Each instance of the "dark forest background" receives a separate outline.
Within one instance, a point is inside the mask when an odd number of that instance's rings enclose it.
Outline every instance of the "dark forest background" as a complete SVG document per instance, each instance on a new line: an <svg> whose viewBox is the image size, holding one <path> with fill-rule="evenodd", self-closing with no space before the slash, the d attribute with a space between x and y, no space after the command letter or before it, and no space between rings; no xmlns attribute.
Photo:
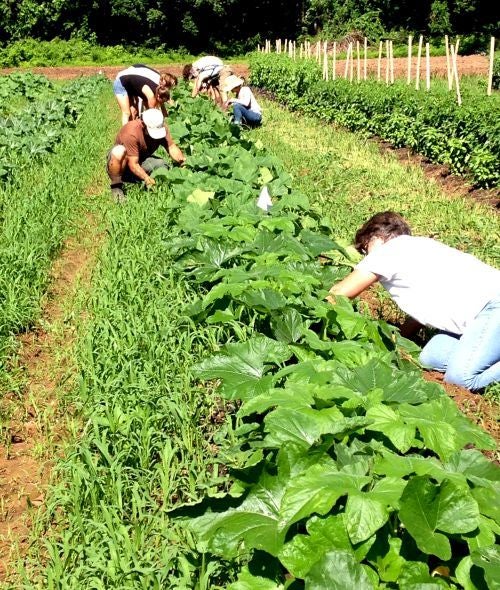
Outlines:
<svg viewBox="0 0 500 590"><path fill-rule="evenodd" d="M241 53L251 49L268 38L284 38L299 39L307 37L339 39L355 30L373 40L391 35L396 40L409 32L435 36L458 34L463 36L462 50L486 47L489 35L498 35L500 22L500 0L292 0L223 0L52 0L46 3L35 0L0 0L0 44L4 46L12 41L29 38L42 40L80 38L102 45L140 46L166 50L174 49L194 52L213 50L222 54Z"/></svg>

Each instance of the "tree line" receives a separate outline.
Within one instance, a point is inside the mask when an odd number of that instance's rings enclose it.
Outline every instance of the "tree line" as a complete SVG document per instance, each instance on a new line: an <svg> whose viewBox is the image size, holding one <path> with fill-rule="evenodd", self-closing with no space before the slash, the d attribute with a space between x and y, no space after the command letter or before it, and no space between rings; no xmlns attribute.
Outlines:
<svg viewBox="0 0 500 590"><path fill-rule="evenodd" d="M436 36L447 34L458 34L466 37L466 43L482 46L489 35L497 35L500 28L500 3L486 0L255 0L251 2L239 0L53 0L41 2L37 0L0 0L0 43L4 46L12 41L28 38L47 40L55 38L68 39L74 37L90 40L100 45L131 45L165 49L183 49L195 53L209 50L227 54L247 51L268 38L285 38L298 39L312 36L337 40L356 30L373 41L384 36L402 36L407 32Z"/></svg>

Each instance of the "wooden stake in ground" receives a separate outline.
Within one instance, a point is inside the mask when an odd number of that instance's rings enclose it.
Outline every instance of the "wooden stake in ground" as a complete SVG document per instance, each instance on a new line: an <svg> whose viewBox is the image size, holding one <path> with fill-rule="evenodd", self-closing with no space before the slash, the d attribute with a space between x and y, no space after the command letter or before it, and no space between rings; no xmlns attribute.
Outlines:
<svg viewBox="0 0 500 590"><path fill-rule="evenodd" d="M324 42L323 51L323 79L327 81L328 81L329 77L328 59L327 48L327 42Z"/></svg>
<svg viewBox="0 0 500 590"><path fill-rule="evenodd" d="M347 48L345 63L344 75L344 79L347 79L349 70L349 62L351 45L350 43Z"/></svg>
<svg viewBox="0 0 500 590"><path fill-rule="evenodd" d="M413 36L409 35L408 40L408 50L407 71L407 84L409 85L411 82L412 59L412 37Z"/></svg>
<svg viewBox="0 0 500 590"><path fill-rule="evenodd" d="M382 39L379 43L379 49L377 67L377 81L381 81L381 66L382 54L383 42Z"/></svg>
<svg viewBox="0 0 500 590"><path fill-rule="evenodd" d="M332 72L332 80L335 80L336 78L336 60L337 46L336 41L334 41L333 46L333 53Z"/></svg>
<svg viewBox="0 0 500 590"><path fill-rule="evenodd" d="M426 42L425 46L426 62L426 91L430 91L430 46L429 42Z"/></svg>
<svg viewBox="0 0 500 590"><path fill-rule="evenodd" d="M417 57L416 72L415 89L419 91L420 83L420 70L422 51L423 37L424 36L420 35L419 40Z"/></svg>
<svg viewBox="0 0 500 590"><path fill-rule="evenodd" d="M390 49L390 78L391 84L394 84L394 58L393 45L393 41L391 40L389 45Z"/></svg>
<svg viewBox="0 0 500 590"><path fill-rule="evenodd" d="M361 79L361 70L360 51L360 45L359 40L356 41L357 61L357 82L359 83Z"/></svg>
<svg viewBox="0 0 500 590"><path fill-rule="evenodd" d="M354 45L351 41L350 46L350 72L349 79L351 83L353 82L354 70Z"/></svg>
<svg viewBox="0 0 500 590"><path fill-rule="evenodd" d="M492 89L493 69L494 61L495 41L495 37L492 36L490 42L489 70L488 79L487 94L489 97L492 93Z"/></svg>
<svg viewBox="0 0 500 590"><path fill-rule="evenodd" d="M389 83L389 72L390 68L389 64L390 60L390 49L389 40L386 40L385 45L386 49L385 70L385 81L387 86Z"/></svg>
<svg viewBox="0 0 500 590"><path fill-rule="evenodd" d="M449 40L448 35L445 35L445 46L446 56L447 74L448 86L448 90L451 91L453 86L453 73L451 65L450 57Z"/></svg>
<svg viewBox="0 0 500 590"><path fill-rule="evenodd" d="M457 102L460 106L462 103L460 89L458 73L457 60L457 55L455 49L453 45L450 46L452 62L453 74L456 87Z"/></svg>
<svg viewBox="0 0 500 590"><path fill-rule="evenodd" d="M366 82L367 78L367 37L364 37L364 57L363 74L363 78Z"/></svg>

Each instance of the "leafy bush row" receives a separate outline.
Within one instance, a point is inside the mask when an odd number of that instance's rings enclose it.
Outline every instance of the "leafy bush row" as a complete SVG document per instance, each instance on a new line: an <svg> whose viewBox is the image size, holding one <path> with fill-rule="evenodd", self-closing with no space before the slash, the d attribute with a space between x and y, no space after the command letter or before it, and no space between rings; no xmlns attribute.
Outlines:
<svg viewBox="0 0 500 590"><path fill-rule="evenodd" d="M447 165L452 172L471 177L476 185L482 187L494 187L500 183L500 101L497 96L487 97L485 92L465 94L462 106L458 105L453 94L444 89L437 88L429 92L418 92L401 81L387 87L374 81L352 84L342 79L327 82L322 80L319 66L312 60L294 61L284 55L266 54L254 54L251 60L252 84L271 91L281 102L295 110L299 110L342 125L350 129L380 136L397 147L406 146L436 162Z"/></svg>
<svg viewBox="0 0 500 590"><path fill-rule="evenodd" d="M42 100L32 102L23 109L2 119L0 123L0 181L6 181L22 169L31 166L33 162L53 151L61 140L67 129L75 126L83 109L96 95L103 86L108 83L104 76L96 76L77 79L62 88L56 96L48 96Z"/></svg>
<svg viewBox="0 0 500 590"><path fill-rule="evenodd" d="M0 111L3 110L3 103L12 98L18 96L23 96L29 99L35 99L42 93L53 88L53 84L44 76L30 72L23 73L19 72L15 72L9 75L0 77Z"/></svg>
<svg viewBox="0 0 500 590"><path fill-rule="evenodd" d="M5 47L0 49L0 67L11 67L23 65L36 66L57 66L63 64L115 64L120 65L127 62L134 63L138 61L149 61L153 60L157 63L168 61L173 62L183 62L187 60L188 53L180 51L173 51L166 53L157 49L143 48L139 50L130 50L122 45L100 46L90 41L76 38L68 40L56 39L49 41L42 41L28 38L11 42Z"/></svg>
<svg viewBox="0 0 500 590"><path fill-rule="evenodd" d="M226 400L237 400L240 409L217 438L220 459L230 470L230 490L209 496L196 506L179 508L172 514L188 525L206 559L249 560L231 587L235 590L295 588L330 590L334 588L484 588L494 579L500 518L495 507L500 499L499 470L478 451L464 447L493 448L491 437L465 419L439 385L425 382L408 357L415 349L387 324L361 316L345 298L333 306L323 301L330 284L348 272L348 262L329 222L310 209L307 199L292 188L290 176L261 146L241 137L238 145L217 113L204 122L194 104L184 118L172 122L172 134L182 142L189 141L186 168L156 173L167 182L174 199L169 201L165 232L166 266L189 281L200 297L185 308L194 325L225 325L228 342L218 353L194 366L199 379L221 381L219 392ZM268 214L256 207L256 198L265 186L275 201Z"/></svg>

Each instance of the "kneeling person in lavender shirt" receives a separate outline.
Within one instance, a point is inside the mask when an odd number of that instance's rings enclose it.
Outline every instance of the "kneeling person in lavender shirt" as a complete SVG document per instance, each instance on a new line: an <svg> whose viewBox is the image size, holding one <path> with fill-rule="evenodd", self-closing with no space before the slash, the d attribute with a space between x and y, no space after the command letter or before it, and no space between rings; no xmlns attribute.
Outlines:
<svg viewBox="0 0 500 590"><path fill-rule="evenodd" d="M334 304L336 294L354 298L378 280L402 310L419 323L436 328L440 331L421 350L420 361L424 366L444 373L444 381L476 391L500 380L500 270L486 264L474 257L430 238L413 236L407 222L399 215L390 211L376 214L361 227L356 234L355 247L365 257L346 278L333 286L327 299Z"/></svg>

